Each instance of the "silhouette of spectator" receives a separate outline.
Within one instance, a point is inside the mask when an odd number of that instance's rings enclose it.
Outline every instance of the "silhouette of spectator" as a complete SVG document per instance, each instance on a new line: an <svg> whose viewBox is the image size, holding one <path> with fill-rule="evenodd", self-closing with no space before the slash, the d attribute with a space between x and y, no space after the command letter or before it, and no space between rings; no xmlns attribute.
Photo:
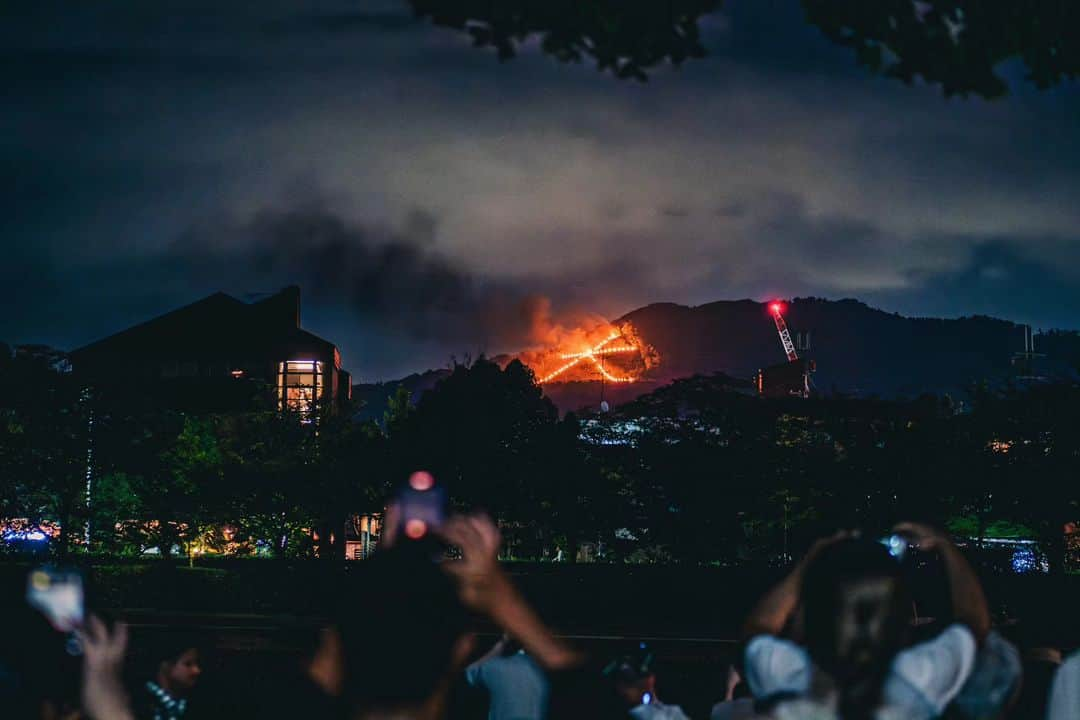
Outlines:
<svg viewBox="0 0 1080 720"><path fill-rule="evenodd" d="M65 717L79 706L79 667L81 659L71 653L67 635L55 630L41 613L20 602L9 607L0 607L0 631L4 640L0 645L0 716L16 718L54 718ZM9 596L21 600L22 592L12 591Z"/></svg>
<svg viewBox="0 0 1080 720"><path fill-rule="evenodd" d="M757 717L753 699L746 684L735 665L728 666L726 682L726 690L724 698L713 706L710 715L710 720L750 720Z"/></svg>
<svg viewBox="0 0 1080 720"><path fill-rule="evenodd" d="M465 677L470 685L487 689L490 699L489 720L540 720L547 716L548 684L543 671L521 646L508 635L504 634L487 653L466 668Z"/></svg>
<svg viewBox="0 0 1080 720"><path fill-rule="evenodd" d="M974 666L971 674L952 704L954 711L953 715L971 720L992 720L1003 717L1018 698L1023 671L1020 654L1016 647L998 632L992 630L978 649Z"/></svg>
<svg viewBox="0 0 1080 720"><path fill-rule="evenodd" d="M135 695L135 714L141 720L180 720L187 714L189 697L199 680L202 670L199 650L185 637L169 637L155 645L153 659L156 664L153 676L144 682Z"/></svg>
<svg viewBox="0 0 1080 720"><path fill-rule="evenodd" d="M1050 693L1048 710L1046 716L1047 720L1065 720L1080 717L1080 652L1068 658L1056 671L1052 682Z"/></svg>
<svg viewBox="0 0 1080 720"><path fill-rule="evenodd" d="M657 679L654 667L654 655L643 641L634 650L611 661L604 669L604 674L612 679L616 692L628 710L629 716L638 720L688 720L680 706L664 704L657 695Z"/></svg>
<svg viewBox="0 0 1080 720"><path fill-rule="evenodd" d="M895 529L921 550L937 550L941 554L948 578L955 622L931 641L907 647L910 624L910 594L899 563L883 545L844 532L818 542L785 580L765 596L748 618L744 632L747 643L745 654L746 678L761 710L781 710L784 717L818 717L833 714L845 719L903 717L915 720L939 716L964 685L974 666L977 648L989 630L989 612L978 580L958 549L945 536L925 526L905 523ZM801 607L805 647L779 636Z"/></svg>
<svg viewBox="0 0 1080 720"><path fill-rule="evenodd" d="M1009 718L1024 720L1031 718L1042 720L1046 718L1051 684L1055 674L1063 659L1063 654L1059 639L1060 619L1055 613L1048 613L1043 602L1038 597L1025 597L1020 601L1015 624L1009 629L1019 649L1022 669L1022 677L1016 701L1010 711Z"/></svg>
<svg viewBox="0 0 1080 720"><path fill-rule="evenodd" d="M328 629L312 663L312 678L328 695L341 697L348 717L375 720L379 718L437 718L445 716L451 684L462 670L475 640L469 631L471 614L481 614L515 638L532 658L547 671L580 677L580 656L554 637L522 598L496 561L501 538L494 524L484 516L451 517L438 532L443 541L461 550L460 560L433 562L434 544L400 539L389 532L384 536L379 554L359 568L364 586L372 588L362 603L347 608L334 628ZM394 508L388 508L386 528L395 528Z"/></svg>

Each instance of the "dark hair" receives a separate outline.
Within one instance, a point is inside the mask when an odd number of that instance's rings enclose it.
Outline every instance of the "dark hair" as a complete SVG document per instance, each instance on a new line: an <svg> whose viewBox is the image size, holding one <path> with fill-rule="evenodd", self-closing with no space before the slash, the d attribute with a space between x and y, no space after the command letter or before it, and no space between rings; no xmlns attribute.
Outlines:
<svg viewBox="0 0 1080 720"><path fill-rule="evenodd" d="M48 701L59 707L66 705L77 706L78 702L81 658L70 653L70 636L53 629L42 614L22 604L0 607L0 632L5 640L0 645L0 705L4 710L4 715L12 717L37 717L43 703Z"/></svg>
<svg viewBox="0 0 1080 720"><path fill-rule="evenodd" d="M1017 699L1008 717L1027 718L1045 718L1051 689L1054 677L1061 665L1052 662L1029 659L1023 663L1022 681Z"/></svg>
<svg viewBox="0 0 1080 720"><path fill-rule="evenodd" d="M345 663L345 699L353 708L365 710L407 707L429 698L451 670L458 641L467 632L469 616L459 601L454 581L427 555L406 546L381 553L359 567L358 594L347 598L348 604L339 610Z"/></svg>
<svg viewBox="0 0 1080 720"><path fill-rule="evenodd" d="M640 642L627 647L624 653L610 661L603 669L602 673L618 684L633 685L650 676L655 674L655 655L645 642Z"/></svg>
<svg viewBox="0 0 1080 720"><path fill-rule="evenodd" d="M149 660L154 663L155 670L160 663L166 663L175 664L186 651L193 650L201 655L201 650L196 640L186 632L169 630L154 639L147 647Z"/></svg>
<svg viewBox="0 0 1080 720"><path fill-rule="evenodd" d="M807 649L815 664L827 673L836 684L839 695L839 715L847 720L870 717L881 701L881 690L893 659L903 646L909 626L910 604L908 589L898 561L880 543L859 539L846 539L827 546L807 567L802 589ZM860 587L878 581L886 581L886 597L869 598L851 606L852 594ZM843 638L843 632L853 630L851 637Z"/></svg>

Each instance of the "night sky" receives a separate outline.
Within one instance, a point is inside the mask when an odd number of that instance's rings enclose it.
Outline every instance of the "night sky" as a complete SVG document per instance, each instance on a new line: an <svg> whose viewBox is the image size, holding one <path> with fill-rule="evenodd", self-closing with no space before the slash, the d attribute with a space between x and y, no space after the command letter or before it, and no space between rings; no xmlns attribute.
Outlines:
<svg viewBox="0 0 1080 720"><path fill-rule="evenodd" d="M221 289L245 300L295 282L304 288L304 326L341 346L345 364L361 380L385 379L445 364L451 354L515 350L533 339L526 316L549 301L553 318L586 311L614 317L648 302L806 296L857 297L886 310L918 315L991 314L1044 327L1080 328L1080 301L1080 86L1038 91L1023 81L1023 67L1004 67L1013 91L1003 100L945 99L939 89L871 76L811 25L793 0L732 0L701 24L708 57L655 71L647 84L616 80L588 65L562 65L532 46L505 64L458 33L417 19L399 2L119 3L97 0L68 6L41 2L0 24L0 160L4 169L0 340L73 348Z"/></svg>

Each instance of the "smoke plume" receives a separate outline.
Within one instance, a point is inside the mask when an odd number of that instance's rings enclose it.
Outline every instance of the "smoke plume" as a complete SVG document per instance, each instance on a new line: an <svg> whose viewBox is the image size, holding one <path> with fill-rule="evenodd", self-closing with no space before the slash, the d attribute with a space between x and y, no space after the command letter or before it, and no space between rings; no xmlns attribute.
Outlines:
<svg viewBox="0 0 1080 720"><path fill-rule="evenodd" d="M585 341L591 330L608 324L604 318L573 307L556 307L550 297L529 288L544 284L541 278L493 278L474 273L439 252L434 241L436 221L429 214L413 213L400 231L353 223L326 209L301 209L261 211L247 222L194 229L172 246L173 261L182 266L198 265L204 276L210 267L223 268L222 287L235 287L239 281L253 287L272 288L289 284L300 284L306 303L329 307L344 307L367 322L410 337L491 352L514 351Z"/></svg>

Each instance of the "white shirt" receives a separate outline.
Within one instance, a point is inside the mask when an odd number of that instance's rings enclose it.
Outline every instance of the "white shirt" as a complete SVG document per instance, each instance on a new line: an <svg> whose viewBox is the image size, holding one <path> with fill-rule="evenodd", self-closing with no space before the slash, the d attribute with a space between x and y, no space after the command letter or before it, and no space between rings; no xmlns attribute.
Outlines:
<svg viewBox="0 0 1080 720"><path fill-rule="evenodd" d="M954 624L930 641L915 645L901 652L895 657L883 687L883 707L889 716L895 711L912 720L921 720L937 717L960 691L972 670L976 654L976 641L967 626ZM768 635L754 637L747 646L745 659L746 679L755 698L765 698L782 693L805 697L809 693L814 666L806 650L792 642Z"/></svg>
<svg viewBox="0 0 1080 720"><path fill-rule="evenodd" d="M1051 688L1047 716L1047 720L1074 720L1080 716L1080 653L1076 653L1066 660L1056 671Z"/></svg>

